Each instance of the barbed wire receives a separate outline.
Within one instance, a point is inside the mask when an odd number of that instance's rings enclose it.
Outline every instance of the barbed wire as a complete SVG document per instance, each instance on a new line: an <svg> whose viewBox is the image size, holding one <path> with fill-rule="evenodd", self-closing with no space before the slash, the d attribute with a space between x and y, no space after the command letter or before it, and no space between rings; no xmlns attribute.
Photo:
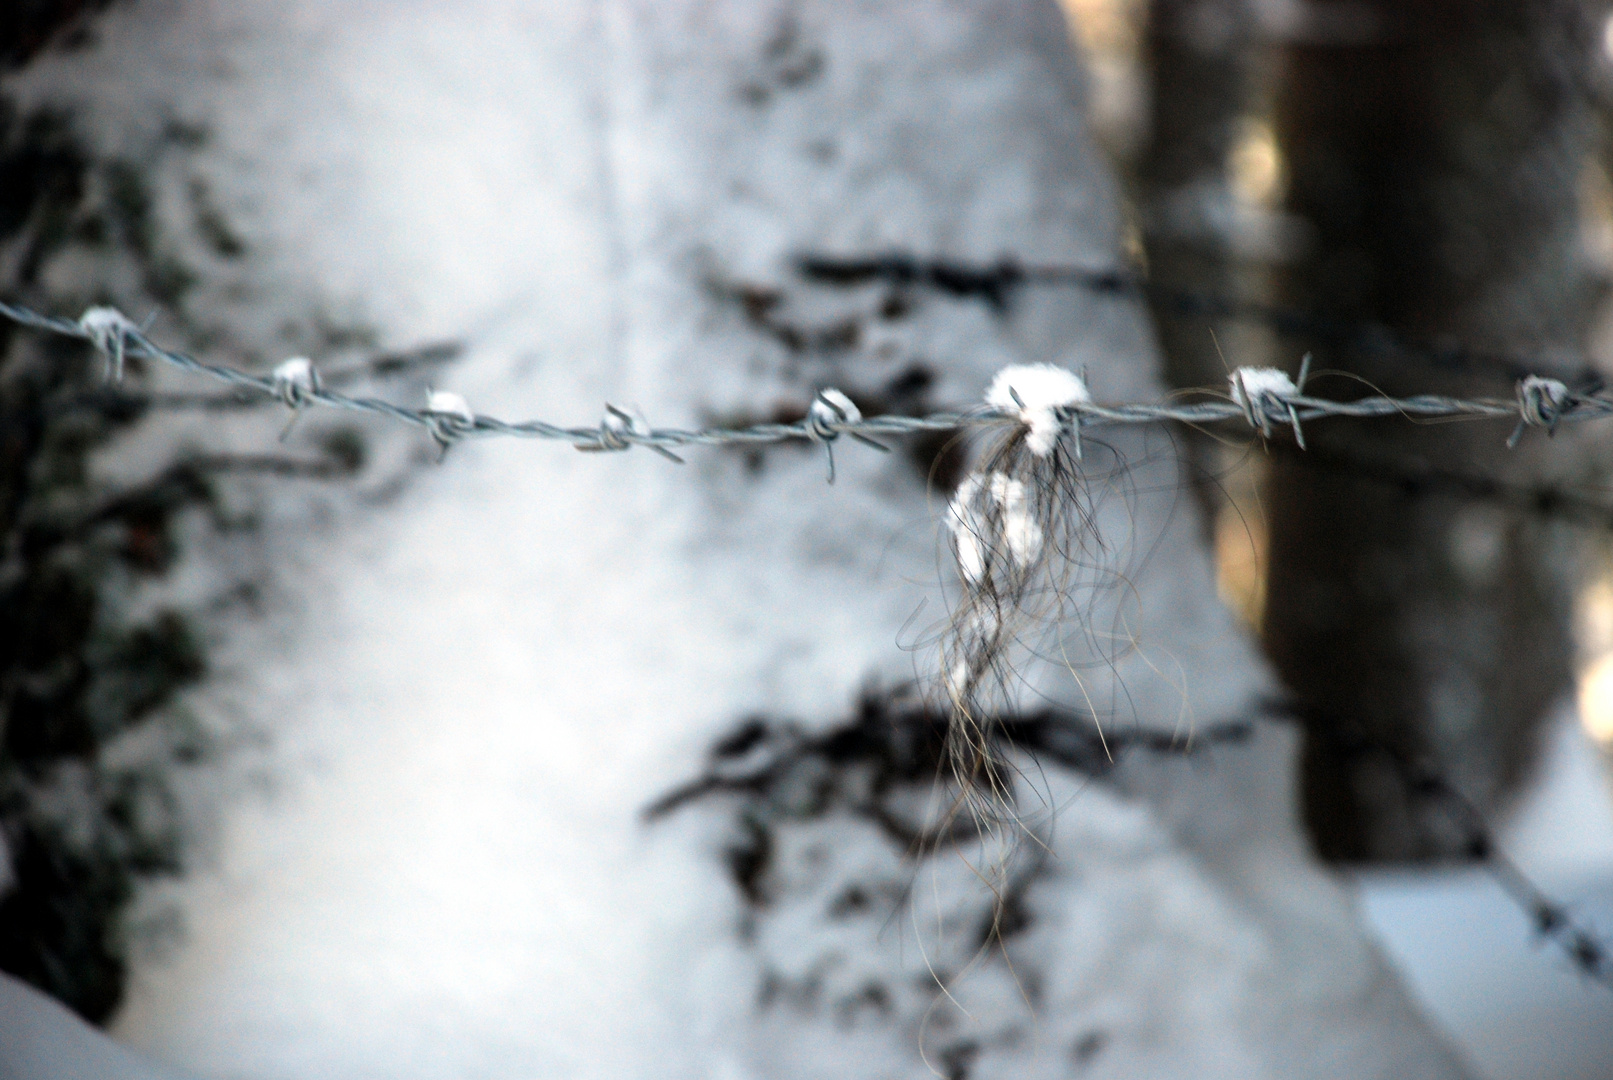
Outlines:
<svg viewBox="0 0 1613 1080"><path fill-rule="evenodd" d="M426 408L409 408L375 397L342 394L323 385L318 370L302 357L285 363L268 377L205 361L154 344L141 329L112 308L94 307L77 320L43 314L0 301L0 315L17 324L90 343L105 356L109 380L119 380L126 358L148 359L223 382L238 391L277 398L293 410L321 406L377 415L424 428L443 448L468 437L504 436L565 442L582 451L607 452L644 447L677 461L673 449L698 445L756 445L800 440L828 444L845 434L883 451L876 438L1020 422L1025 411L986 406L914 416L884 414L864 417L839 391L822 390L805 418L797 422L689 429L652 427L643 419L608 404L598 426L566 426L538 419L513 422L473 412L461 396L444 392L432 393ZM1344 401L1305 395L1306 370L1303 366L1297 385L1275 369L1241 368L1234 370L1230 395L1201 390L1206 400L1109 404L1081 401L1059 404L1052 413L1078 444L1081 427L1172 422L1201 426L1240 420L1267 439L1279 428L1289 428L1303 448L1303 424L1326 418L1511 419L1516 423L1509 445L1531 426L1551 431L1559 424L1613 415L1613 398L1573 391L1561 381L1529 375L1519 382L1515 399L1371 395Z"/></svg>
<svg viewBox="0 0 1613 1080"><path fill-rule="evenodd" d="M846 721L824 728L753 715L712 746L703 772L659 796L640 812L644 820L653 822L706 799L727 796L766 803L785 816L816 816L833 806L870 819L913 858L938 851L943 843L967 843L980 839L979 823L963 819L940 826L915 824L885 804L902 785L925 785L941 774L948 714L929 705L921 694L900 687L892 693L865 689ZM1552 943L1583 976L1613 991L1613 946L1540 888L1504 851L1481 809L1456 788L1429 757L1410 755L1346 722L1328 725L1325 738L1350 757L1377 757L1389 764L1410 797L1429 806L1458 830L1455 854L1483 871L1529 920L1538 936ZM1100 733L1090 714L1048 706L1033 712L995 714L986 730L1002 746L1095 780L1112 775L1128 758L1195 758L1252 744L1259 729L1252 718L1202 724L1187 732L1121 728ZM843 768L855 762L870 773L832 796L820 787L823 767ZM1288 701L1272 700L1255 710L1264 720L1282 725L1301 725L1299 711ZM804 804L800 798L803 773L813 776L818 795ZM754 882L738 881L747 896L759 895Z"/></svg>
<svg viewBox="0 0 1613 1080"><path fill-rule="evenodd" d="M198 391L142 392L108 384L84 389L54 401L46 409L52 415L80 409L92 409L106 414L131 418L147 411L176 412L234 412L262 409L279 399L239 389L218 392ZM457 342L433 342L407 349L382 351L360 360L318 369L321 385L330 386L392 378L409 372L450 362L460 355L463 346Z"/></svg>
<svg viewBox="0 0 1613 1080"><path fill-rule="evenodd" d="M1300 460L1316 471L1372 482L1396 489L1402 495L1413 498L1441 495L1507 507L1535 517L1557 520L1592 529L1613 530L1613 489L1601 486L1587 488L1603 497L1591 497L1581 490L1558 484L1528 484L1511 482L1491 474L1436 467L1422 461L1368 455L1356 452L1312 449L1302 452L1291 446L1274 446L1274 455Z"/></svg>
<svg viewBox="0 0 1613 1080"><path fill-rule="evenodd" d="M848 287L878 280L896 286L928 288L953 297L980 299L998 311L1006 310L1014 294L1027 287L1075 288L1100 297L1146 300L1176 317L1249 323L1264 326L1283 336L1318 338L1366 355L1401 355L1415 357L1438 369L1462 371L1484 368L1514 381L1538 373L1539 357L1479 349L1451 338L1412 339L1377 321L1331 317L1314 312L1152 280L1144 275L1122 269L1056 264L1028 264L1009 257L992 264L973 264L941 259L923 259L904 252L862 257L802 256L796 267L807 280ZM1564 354L1553 364L1565 382L1583 392L1600 390L1605 379L1586 356ZM1566 363L1577 365L1573 371L1561 370Z"/></svg>
<svg viewBox="0 0 1613 1080"><path fill-rule="evenodd" d="M1459 855L1480 867L1531 923L1539 937L1554 944L1576 970L1605 989L1613 992L1613 947L1589 927L1574 918L1566 905L1549 897L1500 846L1481 809L1444 776L1430 759L1406 753L1382 740L1371 738L1357 725L1334 723L1325 728L1325 739L1347 757L1373 757L1386 762L1399 779L1409 797L1430 806L1458 831ZM1279 705L1269 714L1275 719L1299 720L1295 712ZM1319 729L1309 724L1305 730L1315 733Z"/></svg>
<svg viewBox="0 0 1613 1080"><path fill-rule="evenodd" d="M317 369L301 357L287 362L265 377L160 347L114 308L93 308L77 320L47 315L0 301L0 315L20 325L87 342L105 356L109 380L118 381L127 358L149 359L230 385L230 399L278 400L293 410L321 406L378 415L424 428L443 448L468 437L503 436L561 441L584 451L623 451L639 445L680 461L671 450L692 445L755 445L800 440L828 444L843 434L885 450L875 439L995 424L1029 423L1030 408L981 407L916 416L882 415L863 417L843 393L825 388L801 422L696 429L652 428L641 418L607 404L604 421L593 427L568 427L541 420L512 422L474 413L459 396L435 391L424 409L412 409L373 397L345 395L326 387ZM1199 426L1239 420L1266 439L1286 427L1304 449L1303 424L1324 418L1509 419L1515 422L1509 446L1530 426L1552 432L1558 424L1613 416L1613 399L1574 391L1561 381L1526 374L1519 381L1515 399L1372 395L1345 402L1305 395L1308 358L1296 382L1272 368L1240 368L1233 371L1228 394L1209 400L1154 403L1102 404L1082 400L1049 407L1063 429L1079 441L1080 427L1174 422ZM1483 865L1504 891L1588 978L1613 989L1613 951L1548 897L1500 851L1480 811L1436 771L1381 744L1358 738L1351 742L1355 752L1386 755L1414 795L1438 806L1464 831L1463 853ZM1005 288L1024 280L1066 281L1101 290L1120 291L1126 280L1090 270L996 271L996 286L938 268L879 261L854 265L900 280L927 279L953 292ZM1040 721L1016 732L1024 745L1072 768L1104 771L1091 745L1071 743L1067 725L1056 725L1064 742L1048 739ZM753 788L776 770L777 762L755 775L721 775L716 770L657 802L647 813L656 817L703 793ZM326 477L342 470L341 464L292 462L251 457L226 463L255 471ZM1487 478L1440 476L1417 476L1494 498L1509 495ZM1182 752L1174 737L1138 735L1123 748L1152 753ZM1247 725L1233 724L1198 736L1203 745L1242 741L1251 734ZM219 408L219 402L187 396L182 405Z"/></svg>

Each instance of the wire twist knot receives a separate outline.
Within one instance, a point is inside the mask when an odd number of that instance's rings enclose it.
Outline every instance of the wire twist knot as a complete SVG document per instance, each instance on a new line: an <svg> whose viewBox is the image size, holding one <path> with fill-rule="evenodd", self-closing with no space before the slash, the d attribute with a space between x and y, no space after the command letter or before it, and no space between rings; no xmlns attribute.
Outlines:
<svg viewBox="0 0 1613 1080"><path fill-rule="evenodd" d="M652 441L654 434L648 423L641 415L630 413L616 406L606 403L606 415L602 418L594 441L575 444L577 449L584 452L613 452L626 451L636 445L644 445L674 463L684 464L684 460L666 448Z"/></svg>
<svg viewBox="0 0 1613 1080"><path fill-rule="evenodd" d="M287 359L274 369L271 376L274 394L289 408L295 410L312 403L313 397L322 387L318 372L308 358L299 356Z"/></svg>
<svg viewBox="0 0 1613 1080"><path fill-rule="evenodd" d="M110 381L121 382L124 371L125 346L129 337L139 333L139 328L116 308L109 306L95 306L86 310L78 321L79 328L106 360L105 377Z"/></svg>
<svg viewBox="0 0 1613 1080"><path fill-rule="evenodd" d="M1553 435L1558 422L1573 403L1573 396L1567 385L1559 380L1531 375L1517 383L1517 396L1520 422L1506 443L1509 448L1516 446L1527 426L1543 427L1549 436Z"/></svg>
<svg viewBox="0 0 1613 1080"><path fill-rule="evenodd" d="M843 392L834 388L825 388L818 393L808 410L806 421L810 437L815 441L830 443L840 436L840 432L832 425L858 421L863 417L860 410Z"/></svg>
<svg viewBox="0 0 1613 1080"><path fill-rule="evenodd" d="M631 434L639 434L639 425L633 416L613 405L606 403L606 412L599 426L598 441L596 445L581 447L583 449L607 452L627 451L634 444L627 436Z"/></svg>
<svg viewBox="0 0 1613 1080"><path fill-rule="evenodd" d="M429 432L440 447L443 458L452 444L474 432L476 421L475 414L461 395L445 391L429 390L427 407L422 414L422 418Z"/></svg>
<svg viewBox="0 0 1613 1080"><path fill-rule="evenodd" d="M301 414L301 409L315 401L315 395L321 390L321 382L317 371L307 357L292 357L283 362L274 369L271 376L271 388L276 397L291 410L292 414L280 436L282 443L287 438Z"/></svg>
<svg viewBox="0 0 1613 1080"><path fill-rule="evenodd" d="M809 438L824 445L828 461L827 483L833 484L836 475L831 443L842 434L838 426L862 421L861 411L847 395L835 388L823 388L817 395L809 408L805 422ZM887 447L877 441L854 432L847 432L858 441L882 451L888 451Z"/></svg>
<svg viewBox="0 0 1613 1080"><path fill-rule="evenodd" d="M1281 369L1270 367L1239 367L1234 370L1229 379L1231 399L1242 409L1246 421L1265 439L1271 438L1273 422L1292 427L1298 447L1303 450L1306 446L1297 409L1294 400L1302 395L1302 388L1309 374L1310 354L1303 359L1298 385Z"/></svg>
<svg viewBox="0 0 1613 1080"><path fill-rule="evenodd" d="M1074 456L1081 461L1082 455L1079 406L1092 402L1084 372L1080 375L1049 363L1008 365L996 374L985 395L986 404L1015 418L1026 427L1026 446L1038 457L1046 457L1051 453L1061 434L1067 429L1072 436Z"/></svg>

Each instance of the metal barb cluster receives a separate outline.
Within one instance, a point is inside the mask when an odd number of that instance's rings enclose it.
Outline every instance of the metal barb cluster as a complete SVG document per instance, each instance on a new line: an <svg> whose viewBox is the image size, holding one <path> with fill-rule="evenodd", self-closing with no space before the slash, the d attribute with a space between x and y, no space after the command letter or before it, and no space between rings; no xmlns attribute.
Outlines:
<svg viewBox="0 0 1613 1080"><path fill-rule="evenodd" d="M89 342L107 357L108 376L116 379L128 357L156 361L286 403L296 414L307 407L322 406L380 415L426 429L442 447L468 437L503 436L561 441L583 451L608 452L644 446L678 462L673 448L695 445L758 445L800 440L828 445L842 433L883 450L875 438L1019 423L1011 411L985 406L918 416L861 416L838 390L821 391L806 418L798 422L693 429L657 428L612 406L598 426L568 427L536 419L514 422L472 412L457 395L436 391L425 408L413 409L377 398L344 394L324 386L316 369L289 361L267 377L208 362L155 345L141 329L109 307L94 308L77 322L0 302L0 316L27 327ZM1082 426L1176 423L1206 425L1239 420L1266 439L1278 428L1290 428L1303 448L1302 424L1325 418L1438 417L1507 418L1517 422L1512 445L1526 426L1552 431L1560 424L1613 415L1613 398L1573 392L1562 382L1532 376L1520 381L1516 400L1425 395L1402 398L1374 395L1343 402L1304 394L1304 382L1240 393L1242 374L1260 369L1238 369L1229 395L1204 391L1205 399L1185 402L1110 404L1083 402L1058 407L1057 414L1071 436Z"/></svg>

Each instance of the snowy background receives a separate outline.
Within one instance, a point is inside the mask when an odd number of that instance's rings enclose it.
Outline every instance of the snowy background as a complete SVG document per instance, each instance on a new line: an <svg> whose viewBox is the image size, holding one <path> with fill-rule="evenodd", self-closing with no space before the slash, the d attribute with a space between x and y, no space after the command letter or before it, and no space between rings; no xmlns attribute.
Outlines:
<svg viewBox="0 0 1613 1080"><path fill-rule="evenodd" d="M166 1071L204 1077L999 1077L1596 1076L1613 1057L1613 1003L1531 940L1525 921L1477 873L1369 873L1342 883L1307 855L1295 812L1292 732L1260 717L1275 684L1255 646L1220 600L1197 505L1179 484L1174 441L1158 432L1104 436L1127 469L1101 519L1129 585L1092 601L1135 644L1025 671L1026 701L1094 712L1112 730L1183 730L1249 718L1257 736L1180 761L1130 757L1101 780L1050 766L1024 789L1033 842L1005 855L987 842L916 859L878 814L921 819L928 787L858 759L824 774L806 758L766 791L696 801L648 820L645 809L706 771L716 747L757 721L757 750L855 729L866 706L934 676L933 638L954 581L943 529L945 457L838 445L833 488L820 449L692 450L682 468L645 452L604 456L502 439L439 450L419 433L362 422L363 467L347 486L242 480L226 496L252 527L225 531L192 514L176 564L128 591L128 610L182 609L208 643L208 675L175 704L216 750L177 778L187 871L145 884L126 918L131 968L111 1036ZM1121 259L1119 191L1085 124L1084 77L1060 12L1050 3L279 3L157 0L114 5L75 48L44 54L0 85L21 115L60 109L93 159L134 162L150 194L153 250L188 270L185 288L154 305L152 277L69 245L40 271L44 296L116 299L161 341L262 371L297 352L324 364L443 340L460 344L458 360L375 387L413 405L432 383L492 415L592 424L608 401L677 427L798 417L822 385L894 412L972 403L1003 364L1044 360L1087 372L1100 401L1163 395L1146 314L1130 301L1030 293L1009 308L897 290L809 286L792 269L796 255L904 250L985 262L1005 256L1106 267ZM1504 833L1522 863L1590 920L1613 925L1613 812L1596 750L1565 711L1542 784ZM9 982L0 991L0 1076L136 1075L115 1050ZM97 454L98 478L138 479L183 449L246 453L277 446L283 414L158 413ZM1013 932L982 945L995 898L979 870L1001 858L1017 904ZM355 436L352 418L305 415L286 439L292 453ZM191 384L150 370L141 386L173 391ZM220 245L203 205L237 242Z"/></svg>

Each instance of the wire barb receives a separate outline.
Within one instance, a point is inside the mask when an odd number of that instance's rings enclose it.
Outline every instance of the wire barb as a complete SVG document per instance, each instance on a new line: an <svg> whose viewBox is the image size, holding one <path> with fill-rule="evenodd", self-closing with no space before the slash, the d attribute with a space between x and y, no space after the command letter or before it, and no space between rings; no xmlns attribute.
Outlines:
<svg viewBox="0 0 1613 1080"><path fill-rule="evenodd" d="M443 460L452 444L474 432L476 428L477 418L464 398L456 393L428 389L428 404L423 413L428 430L441 449L439 461Z"/></svg>
<svg viewBox="0 0 1613 1080"><path fill-rule="evenodd" d="M127 341L139 335L140 329L116 308L109 306L95 306L86 310L78 321L77 326L82 333L106 359L105 377L108 382L122 382Z"/></svg>
<svg viewBox="0 0 1613 1080"><path fill-rule="evenodd" d="M642 415L629 413L612 404L606 403L606 411L593 442L579 442L575 444L577 449L584 452L616 452L630 450L635 444L642 444L676 464L686 464L683 459L666 448L648 440L652 437L651 429Z"/></svg>
<svg viewBox="0 0 1613 1080"><path fill-rule="evenodd" d="M1244 419L1265 439L1271 439L1273 422L1291 425L1300 450L1306 448L1296 404L1302 393L1299 386L1284 372L1277 368L1243 366L1235 369L1229 379L1231 399L1243 410ZM1301 383L1308 376L1309 358L1308 353L1302 366Z"/></svg>
<svg viewBox="0 0 1613 1080"><path fill-rule="evenodd" d="M280 441L285 441L300 416L302 408L313 401L315 395L321 390L321 381L317 370L308 358L299 356L287 359L275 368L271 376L275 394L293 412L280 436Z"/></svg>
<svg viewBox="0 0 1613 1080"><path fill-rule="evenodd" d="M1277 369L1244 369L1229 401L1226 397L1150 403L1103 404L1079 397L1055 403L1012 380L1019 401L1004 391L1003 401L963 412L941 411L919 416L885 414L865 417L847 395L828 388L817 395L804 420L794 423L691 429L661 429L634 422L603 436L600 427L567 427L536 419L513 422L472 413L457 394L430 398L426 409L412 409L373 397L352 396L317 387L296 393L299 404L371 413L426 428L442 447L471 436L537 438L608 450L619 439L678 460L671 448L693 445L755 445L800 440L828 443L845 434L875 449L888 450L876 437L945 432L1017 420L1039 434L1048 430L1043 420L1052 417L1051 440L1078 435L1082 426L1176 423L1202 425L1241 420L1268 436L1274 423L1292 427L1304 446L1299 424L1322 418L1423 418L1442 417L1509 418L1553 431L1557 424L1613 416L1613 397L1571 392L1556 379L1524 378L1516 399L1465 399L1430 395L1396 398L1376 394L1342 402L1306 396ZM90 342L107 355L110 377L120 376L125 356L149 359L277 399L286 391L286 383L158 347L114 308L93 308L76 322L0 301L0 316L27 327ZM1252 372L1271 371L1283 381L1263 383Z"/></svg>
<svg viewBox="0 0 1613 1080"><path fill-rule="evenodd" d="M322 388L318 372L307 357L291 357L276 367L272 374L272 382L276 396L289 408L296 410L312 402L314 395Z"/></svg>
<svg viewBox="0 0 1613 1080"><path fill-rule="evenodd" d="M1027 428L1026 445L1037 457L1046 457L1066 430L1075 433L1075 456L1080 459L1079 431L1081 417L1074 407L1091 404L1092 398L1084 378L1056 365L1042 363L1006 366L997 373L985 396L985 404L1015 416Z"/></svg>
<svg viewBox="0 0 1613 1080"><path fill-rule="evenodd" d="M1531 375L1519 381L1517 388L1519 423L1507 441L1508 449L1515 448L1527 426L1543 427L1549 437L1553 435L1558 423L1572 403L1574 397L1567 385L1558 380Z"/></svg>
<svg viewBox="0 0 1613 1080"><path fill-rule="evenodd" d="M863 418L860 410L847 395L834 387L820 390L809 408L805 422L811 439L824 445L828 463L827 483L833 485L836 474L831 443L843 432L866 445L883 452L888 452L888 447L853 430L848 430L848 426L860 422Z"/></svg>

